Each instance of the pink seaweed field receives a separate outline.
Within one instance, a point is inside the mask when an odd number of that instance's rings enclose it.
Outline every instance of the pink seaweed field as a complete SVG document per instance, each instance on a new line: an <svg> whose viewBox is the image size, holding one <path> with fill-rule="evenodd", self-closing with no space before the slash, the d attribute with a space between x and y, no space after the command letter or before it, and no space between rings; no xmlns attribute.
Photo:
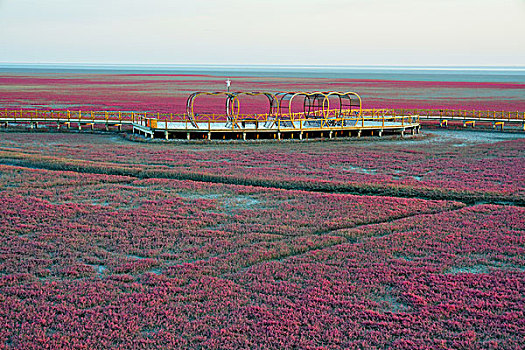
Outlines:
<svg viewBox="0 0 525 350"><path fill-rule="evenodd" d="M525 280L524 139L516 135L488 141L438 134L410 140L264 143L136 143L117 136L77 133L3 132L0 137L0 349L460 349L520 349L525 347Z"/></svg>
<svg viewBox="0 0 525 350"><path fill-rule="evenodd" d="M0 107L19 108L66 109L87 111L110 110L175 113L184 113L187 95L195 91L224 91L224 78L205 75L190 76L184 75L130 74L96 74L11 73L0 76L0 85L2 89L0 100ZM237 91L315 91L319 90L356 91L362 96L364 108L435 108L472 110L525 111L525 84L504 82L448 82L354 79L239 77L234 80L233 88ZM241 113L267 113L267 101L263 97L256 99L244 98L241 102ZM224 111L224 100L199 102L196 107L196 113L219 113Z"/></svg>

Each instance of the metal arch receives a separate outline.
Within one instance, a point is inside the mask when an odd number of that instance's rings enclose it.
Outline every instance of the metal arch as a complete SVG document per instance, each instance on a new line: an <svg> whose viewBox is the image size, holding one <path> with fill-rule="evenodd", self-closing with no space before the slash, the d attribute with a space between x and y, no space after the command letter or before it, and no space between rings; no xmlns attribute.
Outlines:
<svg viewBox="0 0 525 350"><path fill-rule="evenodd" d="M330 105L329 96L337 96L340 102L339 107L339 115L343 114L343 98L348 99L349 103L347 106L351 112L352 107L359 107L359 111L358 116L361 116L362 112L362 101L360 97L357 93L353 92L342 92L332 91L330 92L326 92L325 94L327 101L327 107L325 117L327 118L329 117ZM358 104L353 104L352 96L356 96L359 102Z"/></svg>
<svg viewBox="0 0 525 350"><path fill-rule="evenodd" d="M294 98L300 96L304 96L303 106L302 118L307 119L312 116L322 118L322 123L327 124L332 112L330 110L330 96L336 96L339 100L339 112L335 118L340 118L346 113L351 113L353 107L359 107L358 117L362 116L362 102L361 98L357 93L349 91L348 92L328 91L323 92L319 91L310 92L300 91L293 91L272 93L263 91L257 91L253 92L195 92L189 95L186 105L186 113L187 117L194 127L198 128L197 122L195 118L194 107L195 100L199 95L218 96L222 95L226 96L226 101L225 110L228 122L235 122L238 117L240 109L239 95L257 96L262 95L266 96L269 102L269 116L274 116L274 125L277 119L289 122L294 126L295 118L293 114L292 105ZM344 100L348 100L347 104L343 103ZM287 114L282 110L287 109ZM316 112L321 112L319 116ZM348 109L343 108L348 106Z"/></svg>
<svg viewBox="0 0 525 350"><path fill-rule="evenodd" d="M359 107L359 111L356 115L357 119L361 116L362 112L362 102L360 97L357 93L353 92L343 92L331 91L326 93L326 104L327 108L325 110L324 117L324 121L325 125L330 126L335 126L338 122L342 125L345 124L344 116L346 114L350 115L352 111L352 107ZM339 110L338 112L330 110L330 96L336 96L339 100ZM355 99L352 98L353 96L357 97L358 103L354 104ZM344 104L343 102L344 98L348 100L348 104Z"/></svg>
<svg viewBox="0 0 525 350"><path fill-rule="evenodd" d="M232 117L231 116L231 109L230 100L232 96L235 96L234 93L226 92L204 92L195 92L189 95L186 104L186 115L192 125L196 128L198 128L198 125L195 119L194 107L195 99L199 96L203 95L214 96L218 96L222 95L226 96L226 100L225 111L228 118Z"/></svg>
<svg viewBox="0 0 525 350"><path fill-rule="evenodd" d="M292 106L293 101L295 97L300 96L304 96L304 99L309 98L311 96L320 95L318 94L325 95L321 92L312 92L296 91L291 92L282 92L275 94L280 96L279 103L279 117L284 119L285 113L283 113L283 108L287 108L288 112L288 120L293 124L294 120ZM306 114L305 107L305 103L303 100L303 112L302 110L303 115ZM285 101L287 102L285 107Z"/></svg>
<svg viewBox="0 0 525 350"><path fill-rule="evenodd" d="M353 107L359 107L359 112L357 116L360 117L361 117L362 113L362 100L360 96L355 92L348 91L343 94L350 100L350 108ZM350 96L354 96L357 98L358 102L358 106L356 105L352 105L352 100Z"/></svg>
<svg viewBox="0 0 525 350"><path fill-rule="evenodd" d="M323 118L323 123L327 123L330 116L330 96L336 96L339 100L339 112L337 116L338 118L346 111L351 112L352 107L359 107L358 117L362 115L362 101L359 95L354 92L346 92L328 91L324 92L318 91L311 92L297 91L292 92L280 92L275 95L280 97L279 102L279 117L284 120L286 116L284 109L287 109L288 115L288 119L293 125L294 119L292 107L293 100L298 96L304 96L303 109L303 114L306 119L313 114L318 117ZM355 99L352 98L355 96L359 102L354 103ZM342 101L348 100L347 105ZM318 111L321 115L315 115ZM348 110L347 110L343 107L348 107Z"/></svg>
<svg viewBox="0 0 525 350"><path fill-rule="evenodd" d="M229 93L229 94L226 98L226 111L227 121L229 122L235 117L236 119L237 115L235 114L235 110L239 111L239 103L238 99L235 98L237 93ZM235 109L235 104L237 104L237 109Z"/></svg>
<svg viewBox="0 0 525 350"><path fill-rule="evenodd" d="M299 92L283 92L280 101L280 105L279 116L280 118L284 117L283 108L283 101L287 101L287 107L289 116L288 120L294 125L295 119L293 115L292 104L295 97L300 96L304 96L303 105L303 109L302 114L305 119L313 109L315 115L315 108L321 108L322 116L318 116L324 118L325 112L327 108L326 103L326 93L320 91L308 92L301 91ZM315 101L319 102L322 98L322 105L315 105ZM311 102L313 97L313 105Z"/></svg>
<svg viewBox="0 0 525 350"><path fill-rule="evenodd" d="M288 107L289 109L289 113L292 113L291 109L292 103L294 98L298 96L305 96L305 99L309 99L312 97L314 98L314 102L320 98L318 97L323 97L323 106L322 104L323 109L325 109L325 105L326 93L324 92L319 91L315 91L313 92L297 92L289 93L287 94L291 94L289 101ZM303 113L307 113L306 112L305 108L303 108ZM309 110L312 107L314 106L309 106ZM303 107L306 105L304 104L303 103Z"/></svg>
<svg viewBox="0 0 525 350"><path fill-rule="evenodd" d="M276 93L276 96L281 97L278 99L279 103L279 109L278 113L281 117L283 114L282 108L284 107L283 101L289 101L294 95L301 94L305 94L302 92L292 91L294 92L280 92ZM290 113L290 104L289 102L286 108L288 108L288 113Z"/></svg>
<svg viewBox="0 0 525 350"><path fill-rule="evenodd" d="M252 96L260 96L264 95L268 99L269 107L268 111L268 115L276 115L279 107L279 102L275 94L268 92L264 92L257 91L253 92L236 92L232 94L236 95L228 98L232 101L236 101L237 107L236 111L232 108L236 105L232 103L231 116L238 117L240 109L240 105L239 96L243 95Z"/></svg>
<svg viewBox="0 0 525 350"><path fill-rule="evenodd" d="M302 92L282 92L278 93L280 97L279 102L279 106L278 117L280 120L284 120L289 121L294 127L294 119L292 114L292 110L291 108L294 97L307 94L308 93ZM284 118L283 108L287 108L288 112L288 118ZM287 102L286 107L285 106L285 101Z"/></svg>
<svg viewBox="0 0 525 350"><path fill-rule="evenodd" d="M316 115L315 112L322 112L323 117L326 114L325 111L329 106L326 105L327 100L326 97L326 92L317 91L317 92L308 93L305 97L303 110L306 118L310 116L313 111L313 116L317 116L317 117L321 116L321 115Z"/></svg>

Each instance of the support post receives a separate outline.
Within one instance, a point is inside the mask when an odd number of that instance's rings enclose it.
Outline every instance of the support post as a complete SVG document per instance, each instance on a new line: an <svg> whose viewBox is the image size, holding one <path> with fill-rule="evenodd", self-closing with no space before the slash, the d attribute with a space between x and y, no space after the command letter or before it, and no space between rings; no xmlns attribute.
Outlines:
<svg viewBox="0 0 525 350"><path fill-rule="evenodd" d="M500 128L501 126L501 131L503 131L504 126L504 122L502 121L498 121L500 122L494 122L493 127L495 130L499 124Z"/></svg>

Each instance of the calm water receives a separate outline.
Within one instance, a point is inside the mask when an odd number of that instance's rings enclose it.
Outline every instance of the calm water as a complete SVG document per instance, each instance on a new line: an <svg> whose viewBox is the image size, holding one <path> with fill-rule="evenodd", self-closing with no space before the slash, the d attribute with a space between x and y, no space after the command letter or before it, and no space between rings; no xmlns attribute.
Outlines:
<svg viewBox="0 0 525 350"><path fill-rule="evenodd" d="M29 73L33 74L46 73L76 73L117 74L190 74L237 77L242 76L269 77L322 78L363 79L381 80L426 81L490 82L525 83L525 67L400 67L378 66L287 66L253 65L236 66L232 65L75 65L41 64L0 64L0 74L19 73Z"/></svg>

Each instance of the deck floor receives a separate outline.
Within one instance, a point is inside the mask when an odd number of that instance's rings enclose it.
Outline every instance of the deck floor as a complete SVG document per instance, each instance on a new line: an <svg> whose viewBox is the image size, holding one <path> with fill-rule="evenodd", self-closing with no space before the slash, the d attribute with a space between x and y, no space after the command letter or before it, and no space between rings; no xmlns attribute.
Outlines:
<svg viewBox="0 0 525 350"><path fill-rule="evenodd" d="M390 117L383 120L346 120L344 124L334 122L332 125L323 123L323 125L318 121L299 120L292 122L288 121L274 122L254 122L254 121L231 123L224 121L198 122L196 126L189 122L183 121L170 122L164 121L153 122L153 127L150 126L151 121L142 120L133 124L133 132L143 134L152 138L159 137L169 138L206 139L248 139L271 138L275 139L312 138L351 136L374 135L381 136L385 133L397 133L403 135L407 132L413 134L419 132L420 122L408 122L411 117L401 118L397 117L397 121Z"/></svg>
<svg viewBox="0 0 525 350"><path fill-rule="evenodd" d="M281 131L297 131L320 130L360 129L363 128L383 128L387 129L390 128L397 129L417 126L420 123L411 123L391 122L387 121L383 122L376 121L352 122L347 122L344 126L340 125L332 125L322 126L318 123L299 121L293 123L287 122L283 122L279 124L262 122L257 124L252 122L246 123L243 126L242 123L233 124L224 122L201 122L197 124L197 128L188 122L168 122L158 121L155 128L147 127L145 123L134 123L133 126L139 126L148 128L155 131L164 131L166 130L174 132L199 131L217 131L226 132L230 131L235 132L244 131L248 132L253 131L257 131L261 132L268 131L274 132Z"/></svg>

